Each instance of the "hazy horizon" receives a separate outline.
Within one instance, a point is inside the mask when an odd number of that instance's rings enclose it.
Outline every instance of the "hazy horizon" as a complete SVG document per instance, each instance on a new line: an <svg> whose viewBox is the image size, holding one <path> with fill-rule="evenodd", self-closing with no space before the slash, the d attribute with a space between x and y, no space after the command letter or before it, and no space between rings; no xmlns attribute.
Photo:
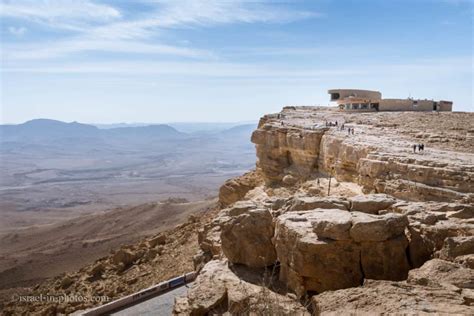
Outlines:
<svg viewBox="0 0 474 316"><path fill-rule="evenodd" d="M51 1L1 0L1 123L18 123L39 117L68 121L111 123L118 122L151 122L204 121L216 122L257 120L265 113L279 112L284 105L327 105L329 101L328 88L351 88L379 90L385 98L408 98L450 100L454 102L453 111L472 111L473 90L472 35L473 2L462 0L337 1L331 0L309 1L184 0L172 1L55 0Z"/></svg>
<svg viewBox="0 0 474 316"><path fill-rule="evenodd" d="M18 125L26 123L30 121L39 120L46 120L59 121L65 123L75 123L73 122L84 124L96 126L122 125L157 125L162 124L166 125L181 124L203 124L226 125L241 125L254 124L258 123L258 119L254 120L244 121L184 121L162 122L153 121L147 122L143 121L139 122L125 122L127 121L106 123L98 122L86 122L74 120L70 121L67 121L50 118L44 117L38 117L19 122L10 123L8 122L6 123L0 122L0 125Z"/></svg>

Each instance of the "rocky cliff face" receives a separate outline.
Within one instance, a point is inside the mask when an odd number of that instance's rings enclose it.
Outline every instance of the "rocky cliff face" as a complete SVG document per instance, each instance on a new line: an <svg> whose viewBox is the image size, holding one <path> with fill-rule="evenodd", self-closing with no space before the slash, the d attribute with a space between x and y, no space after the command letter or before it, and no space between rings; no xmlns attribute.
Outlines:
<svg viewBox="0 0 474 316"><path fill-rule="evenodd" d="M424 142L399 133L398 130L408 130L413 127L402 122L394 128L387 127L386 119L399 118L407 113L384 113L380 115L372 113L359 113L351 114L305 107L285 108L279 115L268 115L261 119L259 127L252 135L252 140L256 145L256 149L258 161L257 166L262 172L267 183L280 183L292 185L298 181L305 180L312 177L326 177L331 174L339 180L355 182L362 186L365 192L387 193L410 200L457 200L469 203L474 202L474 164L472 155L468 154L474 142L470 136L474 128L472 121L460 133L467 143L463 147L461 143L455 156L434 141L425 145L425 150L419 154L414 154L412 145ZM457 113L449 113L444 120L455 120ZM327 127L325 123L338 122L338 126ZM354 134L348 133L349 129L354 129ZM437 118L438 114L427 114ZM443 138L442 144L450 140ZM453 136L453 141L461 137ZM355 123L363 119L362 124ZM424 112L419 116L427 116ZM421 134L423 126L419 126Z"/></svg>
<svg viewBox="0 0 474 316"><path fill-rule="evenodd" d="M175 314L203 315L208 313L301 315L349 312L403 312L472 313L474 308L474 159L472 138L474 123L473 114L461 113L342 113L335 110L310 107L286 107L281 113L264 116L252 136L257 152L257 170L253 175L261 178L260 182L246 177L234 179L221 190L221 204L224 208L215 219L200 231L199 240L201 249L194 259L196 268L203 271L185 298L180 298L175 307ZM412 144L425 143L425 151L414 153Z"/></svg>

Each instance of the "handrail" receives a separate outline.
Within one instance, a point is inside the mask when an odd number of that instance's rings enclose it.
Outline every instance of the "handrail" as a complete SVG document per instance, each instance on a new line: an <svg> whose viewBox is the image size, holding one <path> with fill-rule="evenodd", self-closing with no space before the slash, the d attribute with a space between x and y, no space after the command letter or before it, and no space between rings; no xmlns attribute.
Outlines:
<svg viewBox="0 0 474 316"><path fill-rule="evenodd" d="M190 282L194 281L197 275L197 272L190 272L181 276L165 281L159 283L150 287L129 295L108 303L94 308L86 311L79 315L86 316L96 316L103 315L111 311L128 306L128 305L132 305L138 302L143 301L147 298L158 296L167 292L172 289L177 288Z"/></svg>

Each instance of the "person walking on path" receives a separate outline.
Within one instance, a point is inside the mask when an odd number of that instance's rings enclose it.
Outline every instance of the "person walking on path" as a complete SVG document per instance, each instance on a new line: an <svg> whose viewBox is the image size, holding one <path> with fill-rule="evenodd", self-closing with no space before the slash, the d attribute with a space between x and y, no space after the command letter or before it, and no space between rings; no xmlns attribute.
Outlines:
<svg viewBox="0 0 474 316"><path fill-rule="evenodd" d="M415 143L413 146L413 152L416 153L416 149L417 145Z"/></svg>

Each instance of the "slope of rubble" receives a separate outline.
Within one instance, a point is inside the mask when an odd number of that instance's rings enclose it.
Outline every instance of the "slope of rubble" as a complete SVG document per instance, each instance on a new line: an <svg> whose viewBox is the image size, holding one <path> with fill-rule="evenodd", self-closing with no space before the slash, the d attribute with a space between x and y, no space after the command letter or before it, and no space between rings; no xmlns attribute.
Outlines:
<svg viewBox="0 0 474 316"><path fill-rule="evenodd" d="M58 297L71 295L75 297L91 298L114 300L193 270L193 256L199 248L197 232L215 216L217 208L212 207L197 216L192 214L185 223L179 225L172 229L144 239L135 244L124 245L110 254L72 273L64 274L41 283L33 288L18 289L15 296L24 295L31 296L48 295L54 297ZM48 301L28 302L20 302L15 298L0 305L3 315L49 315L68 314L86 309L101 304L93 300L73 302L73 303ZM106 300L100 301L106 304Z"/></svg>
<svg viewBox="0 0 474 316"><path fill-rule="evenodd" d="M194 258L195 268L201 272L186 296L177 299L174 311L176 315L252 314L263 315L294 315L359 313L474 314L474 115L469 113L345 113L337 110L312 107L285 107L281 113L264 116L252 136L258 157L256 170L226 183L220 193L222 211L199 232L200 250ZM414 152L413 144L425 144L425 150Z"/></svg>

